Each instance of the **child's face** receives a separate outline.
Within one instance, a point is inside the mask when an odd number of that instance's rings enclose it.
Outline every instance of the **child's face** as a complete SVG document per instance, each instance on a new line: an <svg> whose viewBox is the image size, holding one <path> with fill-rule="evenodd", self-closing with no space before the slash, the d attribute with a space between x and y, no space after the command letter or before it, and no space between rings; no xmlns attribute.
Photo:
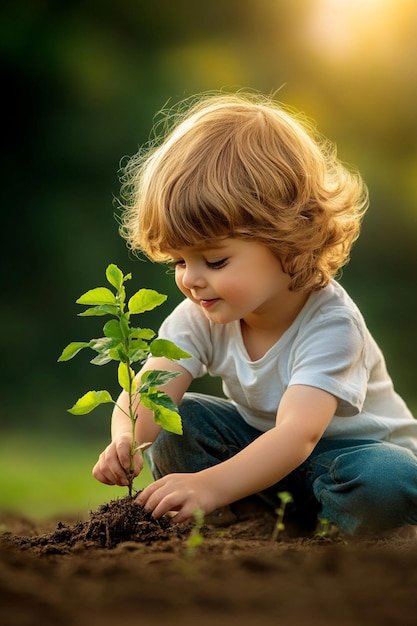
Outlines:
<svg viewBox="0 0 417 626"><path fill-rule="evenodd" d="M280 262L266 246L256 242L233 238L219 239L207 245L188 247L170 251L175 271L176 284L185 296L201 307L207 317L213 322L222 324L256 315L276 315L276 306L282 306L285 298L290 295L289 289L290 281L288 275L284 273Z"/></svg>

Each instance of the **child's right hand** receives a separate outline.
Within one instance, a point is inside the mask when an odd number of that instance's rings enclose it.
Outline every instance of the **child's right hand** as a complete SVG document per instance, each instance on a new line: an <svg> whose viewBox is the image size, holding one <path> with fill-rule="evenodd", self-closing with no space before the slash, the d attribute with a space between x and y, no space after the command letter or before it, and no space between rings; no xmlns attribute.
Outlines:
<svg viewBox="0 0 417 626"><path fill-rule="evenodd" d="M128 435L121 435L110 443L100 455L98 460L93 469L92 473L95 479L105 484L110 485L128 486L128 480L127 473L129 470L129 461L131 442L131 437ZM143 466L143 460L140 452L135 452L133 459L134 478L139 474Z"/></svg>

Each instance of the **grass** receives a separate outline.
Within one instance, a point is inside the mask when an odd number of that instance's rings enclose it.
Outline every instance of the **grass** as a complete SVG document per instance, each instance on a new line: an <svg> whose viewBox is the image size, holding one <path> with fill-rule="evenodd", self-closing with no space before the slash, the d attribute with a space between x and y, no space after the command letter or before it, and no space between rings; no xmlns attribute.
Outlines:
<svg viewBox="0 0 417 626"><path fill-rule="evenodd" d="M112 499L126 495L128 488L107 486L99 483L92 477L91 470L106 442L63 440L48 439L44 437L35 437L17 433L9 434L2 433L0 444L0 513L9 512L18 514L37 520L66 516L73 516L79 519L85 519L90 511L95 510L99 505ZM153 480L147 467L135 481L135 489L141 489Z"/></svg>

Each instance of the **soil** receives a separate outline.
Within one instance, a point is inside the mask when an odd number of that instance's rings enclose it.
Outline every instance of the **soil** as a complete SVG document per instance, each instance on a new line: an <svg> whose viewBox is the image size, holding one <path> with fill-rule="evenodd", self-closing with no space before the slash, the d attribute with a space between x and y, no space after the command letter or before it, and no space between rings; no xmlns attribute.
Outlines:
<svg viewBox="0 0 417 626"><path fill-rule="evenodd" d="M226 513L201 529L202 544L193 548L189 543L195 525L174 525L169 518L155 521L138 505L124 498L103 505L85 520L51 520L41 524L13 515L3 515L0 519L0 620L1 626L68 626L153 625L246 626L250 625L311 626L332 625L351 626L417 625L417 541L398 537L353 540L330 528L324 533L302 536L288 523L275 541L271 541L276 520L272 512L244 507L231 517Z"/></svg>

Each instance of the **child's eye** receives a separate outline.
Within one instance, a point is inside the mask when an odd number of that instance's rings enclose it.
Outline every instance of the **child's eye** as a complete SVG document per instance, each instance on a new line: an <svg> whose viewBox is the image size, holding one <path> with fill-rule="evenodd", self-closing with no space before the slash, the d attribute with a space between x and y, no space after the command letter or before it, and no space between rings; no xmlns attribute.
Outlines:
<svg viewBox="0 0 417 626"><path fill-rule="evenodd" d="M228 260L227 258L223 258L223 259L217 261L209 262L211 261L206 261L207 266L212 269L220 269L224 267L227 264Z"/></svg>
<svg viewBox="0 0 417 626"><path fill-rule="evenodd" d="M169 263L170 267L174 269L177 267L185 266L185 261L181 259L177 259L179 260L171 260Z"/></svg>

